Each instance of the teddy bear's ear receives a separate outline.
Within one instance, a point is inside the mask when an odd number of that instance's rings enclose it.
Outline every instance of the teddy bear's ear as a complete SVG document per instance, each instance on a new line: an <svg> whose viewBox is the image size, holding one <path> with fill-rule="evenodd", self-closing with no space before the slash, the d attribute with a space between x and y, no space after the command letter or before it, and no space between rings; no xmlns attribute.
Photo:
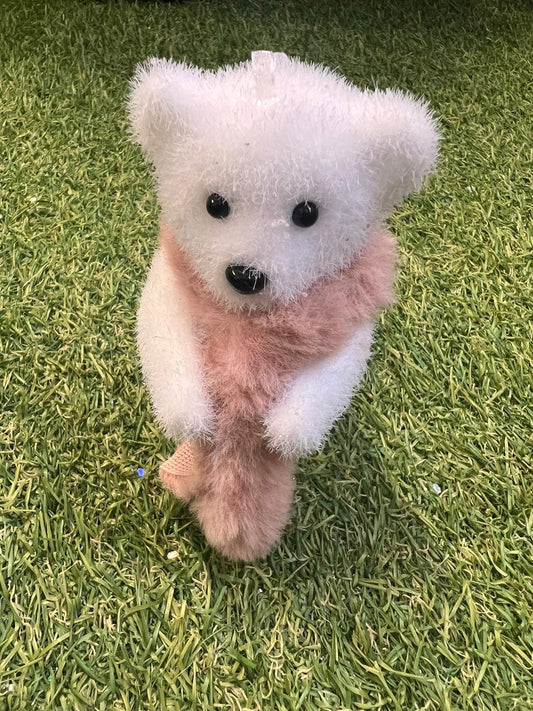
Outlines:
<svg viewBox="0 0 533 711"><path fill-rule="evenodd" d="M132 79L128 105L128 111L132 130L136 139L152 162L157 161L158 154L168 148L167 140L185 135L189 131L187 116L201 85L201 71L194 67L169 60L152 58L137 67L136 73Z"/></svg>
<svg viewBox="0 0 533 711"><path fill-rule="evenodd" d="M378 208L382 217L386 217L399 202L410 193L420 188L425 178L433 169L437 160L439 136L435 119L426 103L400 91L384 91L364 92L358 96L362 111L357 111L358 124L365 138L365 154L368 150L371 174L378 193Z"/></svg>

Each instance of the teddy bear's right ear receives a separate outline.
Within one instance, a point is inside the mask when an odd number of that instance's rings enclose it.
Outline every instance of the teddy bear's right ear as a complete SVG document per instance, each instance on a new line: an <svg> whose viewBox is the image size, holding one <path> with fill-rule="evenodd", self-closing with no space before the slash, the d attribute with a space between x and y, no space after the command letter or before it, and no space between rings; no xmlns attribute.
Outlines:
<svg viewBox="0 0 533 711"><path fill-rule="evenodd" d="M153 58L138 66L135 74L131 81L131 87L128 104L128 110L131 128L136 139L150 160L155 163L161 151L168 150L168 139L177 138L188 133L188 123L187 119L188 109L194 100L194 95L198 93L201 72L197 68L181 63L176 63L170 60Z"/></svg>

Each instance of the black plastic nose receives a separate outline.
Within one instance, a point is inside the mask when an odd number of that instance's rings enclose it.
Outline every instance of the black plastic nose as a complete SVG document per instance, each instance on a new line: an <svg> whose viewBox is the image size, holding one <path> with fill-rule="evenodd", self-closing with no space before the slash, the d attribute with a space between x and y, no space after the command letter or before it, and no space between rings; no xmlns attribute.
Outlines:
<svg viewBox="0 0 533 711"><path fill-rule="evenodd" d="M242 294L253 294L258 293L264 289L268 280L265 274L251 267L240 265L229 265L225 271L226 278L235 290Z"/></svg>

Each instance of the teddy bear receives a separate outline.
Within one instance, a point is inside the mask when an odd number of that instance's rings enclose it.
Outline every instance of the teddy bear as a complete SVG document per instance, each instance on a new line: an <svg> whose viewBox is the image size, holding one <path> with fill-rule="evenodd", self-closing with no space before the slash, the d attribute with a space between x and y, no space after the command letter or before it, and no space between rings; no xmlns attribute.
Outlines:
<svg viewBox="0 0 533 711"><path fill-rule="evenodd" d="M360 90L334 71L277 52L257 51L245 62L211 71L165 59L152 59L139 66L132 82L128 110L133 134L153 167L161 211L160 238L140 300L137 321L138 347L142 370L156 417L167 435L179 443L175 455L160 466L162 484L193 509L209 543L225 557L246 562L265 556L279 540L290 514L297 459L320 448L334 422L347 407L366 370L377 315L393 301L396 245L384 225L396 204L421 185L436 163L439 137L435 120L426 103L397 90Z"/></svg>

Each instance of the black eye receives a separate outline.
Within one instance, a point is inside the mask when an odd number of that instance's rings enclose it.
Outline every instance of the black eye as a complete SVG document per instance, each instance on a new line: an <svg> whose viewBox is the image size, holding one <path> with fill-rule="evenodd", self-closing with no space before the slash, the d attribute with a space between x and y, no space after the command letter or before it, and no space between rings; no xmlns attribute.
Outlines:
<svg viewBox="0 0 533 711"><path fill-rule="evenodd" d="M207 212L213 217L219 219L227 217L230 211L229 203L220 195L216 193L211 193L207 199L206 206Z"/></svg>
<svg viewBox="0 0 533 711"><path fill-rule="evenodd" d="M294 208L292 214L292 220L294 224L300 227L310 227L318 220L318 207L314 202L308 201L297 204Z"/></svg>

